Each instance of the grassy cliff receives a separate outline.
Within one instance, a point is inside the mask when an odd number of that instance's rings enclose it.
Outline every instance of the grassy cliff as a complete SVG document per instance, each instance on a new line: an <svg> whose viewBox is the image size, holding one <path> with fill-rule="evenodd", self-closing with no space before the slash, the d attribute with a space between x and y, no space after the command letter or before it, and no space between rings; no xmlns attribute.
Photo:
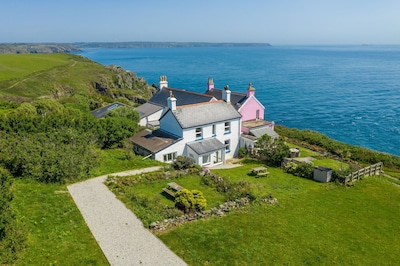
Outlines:
<svg viewBox="0 0 400 266"><path fill-rule="evenodd" d="M124 98L136 103L142 103L152 96L155 89L148 85L143 78L138 78L136 74L114 66L107 67L77 55L67 54L0 54L0 97L4 99L10 99L17 102L23 102L43 98L51 98L58 99L72 96L78 94L82 94L100 101L112 101L119 98Z"/></svg>

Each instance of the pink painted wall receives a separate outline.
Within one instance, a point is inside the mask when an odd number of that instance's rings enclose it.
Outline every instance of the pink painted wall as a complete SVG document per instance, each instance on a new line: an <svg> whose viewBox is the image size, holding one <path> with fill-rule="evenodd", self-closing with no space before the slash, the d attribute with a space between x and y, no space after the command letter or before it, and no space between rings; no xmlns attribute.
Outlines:
<svg viewBox="0 0 400 266"><path fill-rule="evenodd" d="M257 110L259 110L259 119L264 119L264 110L263 106L259 104L259 103L254 97L250 97L240 109L239 112L241 113L242 117L242 121L244 121L253 120L257 118L256 115Z"/></svg>

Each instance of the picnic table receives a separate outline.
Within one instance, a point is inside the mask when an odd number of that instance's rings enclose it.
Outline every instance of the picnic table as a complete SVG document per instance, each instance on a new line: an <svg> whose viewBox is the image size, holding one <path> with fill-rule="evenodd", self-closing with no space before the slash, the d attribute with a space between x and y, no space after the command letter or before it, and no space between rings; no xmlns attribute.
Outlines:
<svg viewBox="0 0 400 266"><path fill-rule="evenodd" d="M266 167L254 167L256 168L252 168L251 171L252 174L257 176L258 177L264 176L268 176L269 172L268 172Z"/></svg>
<svg viewBox="0 0 400 266"><path fill-rule="evenodd" d="M184 187L183 187L178 184L174 182L170 182L169 184L168 182L168 188L163 188L162 190L166 193L175 198L175 194L176 192L184 189Z"/></svg>

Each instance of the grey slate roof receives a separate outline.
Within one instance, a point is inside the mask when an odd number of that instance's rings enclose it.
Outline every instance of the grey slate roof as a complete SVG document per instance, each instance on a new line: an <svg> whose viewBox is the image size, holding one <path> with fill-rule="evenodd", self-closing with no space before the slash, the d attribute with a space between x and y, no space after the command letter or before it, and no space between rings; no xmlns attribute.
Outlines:
<svg viewBox="0 0 400 266"><path fill-rule="evenodd" d="M163 109L164 107L162 106L147 102L136 108L136 109L140 114L140 118L145 117L157 112L158 111Z"/></svg>
<svg viewBox="0 0 400 266"><path fill-rule="evenodd" d="M234 92L231 91L231 103L235 108L237 111L241 106L246 100L248 96L244 93ZM212 96L219 100L222 100L222 90L218 89L214 89L210 91L207 91L205 94Z"/></svg>
<svg viewBox="0 0 400 266"><path fill-rule="evenodd" d="M177 99L176 104L178 106L193 104L195 104L205 102L210 102L213 98L213 96L209 95L182 90L170 88L163 88L157 92L149 101L151 103L166 107L167 107L167 99L170 95L171 90L173 94L176 99Z"/></svg>
<svg viewBox="0 0 400 266"><path fill-rule="evenodd" d="M107 112L119 107L124 106L130 107L130 106L117 102L114 103L101 108L99 108L90 112L97 118L104 118L106 116Z"/></svg>
<svg viewBox="0 0 400 266"><path fill-rule="evenodd" d="M139 132L132 137L130 138L133 143L138 145L153 153L161 150L167 147L180 140L180 138L163 131L159 129L152 131L147 129L140 132Z"/></svg>
<svg viewBox="0 0 400 266"><path fill-rule="evenodd" d="M264 127L252 128L250 129L250 133L256 137L257 138L258 138L265 134L269 135L270 137L274 139L280 136L273 130L270 127L266 126L262 126Z"/></svg>
<svg viewBox="0 0 400 266"><path fill-rule="evenodd" d="M218 150L225 149L225 145L218 140L214 138L210 139L204 140L203 141L199 141L187 144L196 154L200 155L210 153Z"/></svg>
<svg viewBox="0 0 400 266"><path fill-rule="evenodd" d="M241 114L230 105L223 101L219 101L217 102L207 103L177 107L177 109L172 112L176 118L183 129L188 128L194 127L225 121L241 118Z"/></svg>

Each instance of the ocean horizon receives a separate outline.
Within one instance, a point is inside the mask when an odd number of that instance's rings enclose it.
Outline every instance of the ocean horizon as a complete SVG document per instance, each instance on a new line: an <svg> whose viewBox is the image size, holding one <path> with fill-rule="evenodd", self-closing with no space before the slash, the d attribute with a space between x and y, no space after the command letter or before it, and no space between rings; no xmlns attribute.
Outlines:
<svg viewBox="0 0 400 266"><path fill-rule="evenodd" d="M228 47L133 48L97 49L86 49L78 54L105 65L118 65L144 78L150 84L158 84L159 76L167 75L169 87L188 90L202 93L206 91L207 79L212 76L216 88L222 88L227 84L232 91L245 92L250 81L256 90L256 96L265 107L265 119L287 127L314 130L342 142L400 156L400 46L393 45L327 46L309 46Z"/></svg>

